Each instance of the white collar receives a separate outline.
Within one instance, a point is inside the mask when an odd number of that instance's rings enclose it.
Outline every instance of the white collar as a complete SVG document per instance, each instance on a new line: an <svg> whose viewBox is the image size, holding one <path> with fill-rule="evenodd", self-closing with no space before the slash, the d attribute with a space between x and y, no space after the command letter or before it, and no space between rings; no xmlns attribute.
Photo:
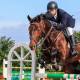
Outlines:
<svg viewBox="0 0 80 80"><path fill-rule="evenodd" d="M57 11L56 14L54 16L55 20L57 17Z"/></svg>

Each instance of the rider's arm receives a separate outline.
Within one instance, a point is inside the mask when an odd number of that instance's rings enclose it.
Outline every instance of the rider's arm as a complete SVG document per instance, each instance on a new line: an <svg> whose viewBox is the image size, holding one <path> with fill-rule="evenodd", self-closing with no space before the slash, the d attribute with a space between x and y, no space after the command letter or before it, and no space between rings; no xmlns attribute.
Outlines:
<svg viewBox="0 0 80 80"><path fill-rule="evenodd" d="M58 24L57 22L57 27L58 25L57 29L64 29L66 27L67 19L68 15L65 13L62 15L61 24Z"/></svg>

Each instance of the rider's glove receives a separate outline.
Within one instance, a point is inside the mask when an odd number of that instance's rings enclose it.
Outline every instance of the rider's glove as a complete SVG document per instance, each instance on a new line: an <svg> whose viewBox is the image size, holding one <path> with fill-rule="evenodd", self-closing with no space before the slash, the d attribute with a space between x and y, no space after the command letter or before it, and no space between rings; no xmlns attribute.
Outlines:
<svg viewBox="0 0 80 80"><path fill-rule="evenodd" d="M60 30L60 24L57 23L57 25L56 29Z"/></svg>
<svg viewBox="0 0 80 80"><path fill-rule="evenodd" d="M51 21L51 23L53 26L57 26L56 29L59 29L60 24L53 21Z"/></svg>
<svg viewBox="0 0 80 80"><path fill-rule="evenodd" d="M51 20L51 24L54 26L58 25L57 24L56 22L52 21Z"/></svg>

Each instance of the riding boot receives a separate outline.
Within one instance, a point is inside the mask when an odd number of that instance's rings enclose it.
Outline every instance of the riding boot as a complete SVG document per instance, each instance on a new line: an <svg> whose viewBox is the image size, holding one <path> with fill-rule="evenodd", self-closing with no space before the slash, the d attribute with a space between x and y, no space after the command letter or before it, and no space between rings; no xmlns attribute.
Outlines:
<svg viewBox="0 0 80 80"><path fill-rule="evenodd" d="M78 54L79 54L75 47L75 39L74 34L73 34L69 36L69 40L71 48L71 53L72 57L76 57L77 55Z"/></svg>

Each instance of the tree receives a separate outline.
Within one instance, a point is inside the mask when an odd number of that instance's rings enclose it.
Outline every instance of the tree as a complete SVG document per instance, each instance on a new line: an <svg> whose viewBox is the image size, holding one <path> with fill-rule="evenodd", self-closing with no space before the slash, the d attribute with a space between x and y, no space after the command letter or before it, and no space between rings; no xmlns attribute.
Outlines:
<svg viewBox="0 0 80 80"><path fill-rule="evenodd" d="M80 39L80 30L79 32L75 31L74 30L74 34L76 38Z"/></svg>
<svg viewBox="0 0 80 80"><path fill-rule="evenodd" d="M14 45L14 43L15 45L14 40L10 40L11 38L12 37L6 38L6 36L2 36L4 37L0 37L0 64L2 64L3 60L3 59L7 59L8 54L10 50Z"/></svg>

